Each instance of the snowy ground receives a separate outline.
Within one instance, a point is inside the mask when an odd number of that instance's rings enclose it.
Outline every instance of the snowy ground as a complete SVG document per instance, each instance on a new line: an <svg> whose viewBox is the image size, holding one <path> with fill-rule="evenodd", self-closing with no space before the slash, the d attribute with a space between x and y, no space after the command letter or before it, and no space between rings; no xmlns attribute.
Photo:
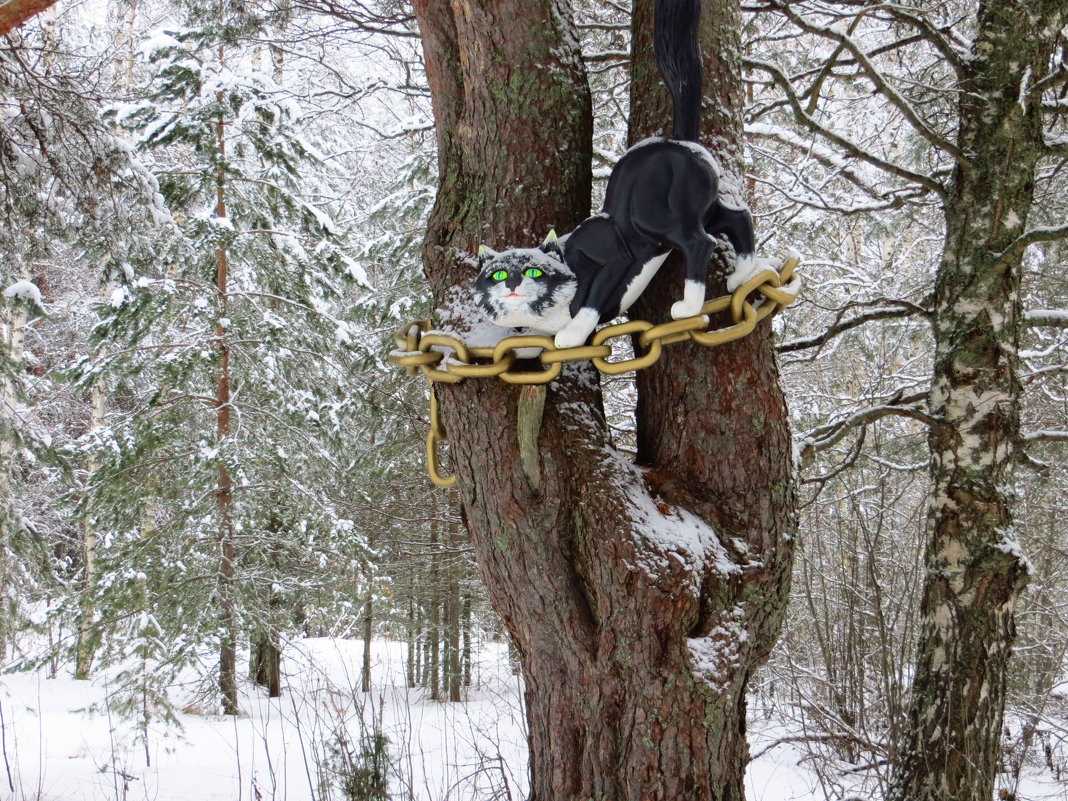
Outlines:
<svg viewBox="0 0 1068 801"><path fill-rule="evenodd" d="M485 645L465 704L430 702L423 691L404 687L403 644L383 641L375 642L372 694L358 692L362 645L353 641L319 639L290 644L284 666L286 684L283 698L271 700L252 687L242 699L244 716L236 718L201 714L193 704L180 714L181 732L152 727L146 738L135 724L107 713L104 682L76 682L69 678L46 679L43 672L0 677L0 799L23 801L326 801L343 798L333 779L339 731L352 744L376 721L388 738L396 769L392 782L394 798L424 801L472 801L525 798L525 735L519 683L509 670L504 646ZM813 772L800 765L802 753L785 744L754 760L749 769L748 801L821 801L826 797ZM754 753L788 732L775 725L757 721L750 736ZM1046 786L1042 792L1020 798L1068 799L1068 789ZM102 709L94 714L84 711L94 703Z"/></svg>

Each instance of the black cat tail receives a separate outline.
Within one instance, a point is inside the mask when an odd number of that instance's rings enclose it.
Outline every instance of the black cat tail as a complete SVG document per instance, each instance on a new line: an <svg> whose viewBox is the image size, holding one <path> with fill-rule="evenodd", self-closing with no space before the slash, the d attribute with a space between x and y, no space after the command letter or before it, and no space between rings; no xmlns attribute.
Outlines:
<svg viewBox="0 0 1068 801"><path fill-rule="evenodd" d="M702 94L701 58L698 43L698 32L701 5L699 0L657 0L655 8L654 44L657 66L673 99L673 139L698 142Z"/></svg>

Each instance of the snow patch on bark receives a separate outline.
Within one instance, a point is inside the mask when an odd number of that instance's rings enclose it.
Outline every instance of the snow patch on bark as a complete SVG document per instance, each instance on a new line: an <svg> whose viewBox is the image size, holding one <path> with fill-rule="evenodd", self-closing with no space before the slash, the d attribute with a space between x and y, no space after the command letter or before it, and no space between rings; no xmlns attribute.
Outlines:
<svg viewBox="0 0 1068 801"><path fill-rule="evenodd" d="M695 583L699 583L701 575L710 566L723 576L739 573L742 568L733 562L713 527L688 511L667 504L652 497L639 469L617 452L607 449L606 453L618 469L616 474L624 476L625 486L620 487L629 517L640 537L653 547L644 549L656 572L650 572L654 577L670 566L668 560L674 557L691 576Z"/></svg>
<svg viewBox="0 0 1068 801"><path fill-rule="evenodd" d="M723 694L730 688L733 676L740 665L742 645L748 641L748 633L744 626L745 612L743 606L737 605L726 613L721 623L712 629L704 638L688 638L687 643L692 669L695 677L701 680L718 693Z"/></svg>

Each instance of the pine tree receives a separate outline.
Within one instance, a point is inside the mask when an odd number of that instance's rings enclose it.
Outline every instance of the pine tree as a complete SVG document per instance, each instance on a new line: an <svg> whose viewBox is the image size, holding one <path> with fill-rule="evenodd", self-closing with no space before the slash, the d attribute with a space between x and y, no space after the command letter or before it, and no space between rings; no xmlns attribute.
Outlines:
<svg viewBox="0 0 1068 801"><path fill-rule="evenodd" d="M336 504L344 489L322 490L343 478L343 454L355 435L348 361L357 326L340 311L363 270L344 252L343 233L328 214L307 199L326 167L298 125L296 109L270 77L255 71L235 43L261 22L250 16L192 14L193 27L156 34L143 46L150 78L144 101L115 108L111 118L139 138L139 149L150 162L175 222L157 239L155 251L132 262L137 280L112 294L112 307L96 332L108 353L83 374L86 382L100 369L110 377L118 404L93 444L99 463L83 513L106 534L102 549L98 603L106 605L105 622L117 626L134 614L148 613L167 636L167 651L156 664L172 671L191 662L197 649L209 645L217 650L224 712L237 713L237 646L247 632L279 645L279 635L292 628L305 600L333 575L357 571L368 555L362 537ZM113 626L107 658L114 659L122 645Z"/></svg>

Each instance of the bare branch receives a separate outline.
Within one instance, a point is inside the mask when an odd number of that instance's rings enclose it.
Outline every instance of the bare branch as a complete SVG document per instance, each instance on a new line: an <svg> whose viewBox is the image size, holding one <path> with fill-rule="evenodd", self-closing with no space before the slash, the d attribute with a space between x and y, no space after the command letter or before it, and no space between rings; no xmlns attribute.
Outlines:
<svg viewBox="0 0 1068 801"><path fill-rule="evenodd" d="M900 94L894 86L885 79L866 54L847 33L843 33L829 27L811 24L791 10L789 6L775 2L769 5L789 18L799 29L837 42L854 56L864 73L875 87L877 91L889 100L904 116L918 133L932 144L950 154L958 164L965 168L970 168L970 162L959 148L928 125L904 96Z"/></svg>
<svg viewBox="0 0 1068 801"><path fill-rule="evenodd" d="M911 25L920 31L921 36L936 47L958 75L962 74L964 70L964 63L961 57L961 52L955 48L951 40L945 34L953 34L953 28L949 26L937 28L927 20L909 13L899 6L892 6L885 9L889 15L900 21Z"/></svg>
<svg viewBox="0 0 1068 801"><path fill-rule="evenodd" d="M348 23L356 29L366 33L372 33L405 38L418 38L419 34L415 28L414 17L409 14L384 14L373 10L365 3L352 0L342 3L335 0L296 0L295 7L315 13L325 15Z"/></svg>
<svg viewBox="0 0 1068 801"><path fill-rule="evenodd" d="M776 346L779 353L787 353L814 348L820 348L836 336L866 323L877 320L902 318L920 315L929 318L931 313L921 306L900 300L889 300L880 298L867 303L852 303L838 310L834 324L818 335L789 341ZM893 304L890 308L880 308L865 312L844 320L842 318L848 309L884 303Z"/></svg>
<svg viewBox="0 0 1068 801"><path fill-rule="evenodd" d="M805 111L788 78L776 65L753 59L744 59L743 64L746 69L758 70L768 73L776 84L784 93L797 121L813 132L843 149L848 155L867 162L889 173L909 181L920 184L934 192L941 198L945 198L947 194L946 188L931 176L921 174L880 158L864 150L852 142L822 126Z"/></svg>

